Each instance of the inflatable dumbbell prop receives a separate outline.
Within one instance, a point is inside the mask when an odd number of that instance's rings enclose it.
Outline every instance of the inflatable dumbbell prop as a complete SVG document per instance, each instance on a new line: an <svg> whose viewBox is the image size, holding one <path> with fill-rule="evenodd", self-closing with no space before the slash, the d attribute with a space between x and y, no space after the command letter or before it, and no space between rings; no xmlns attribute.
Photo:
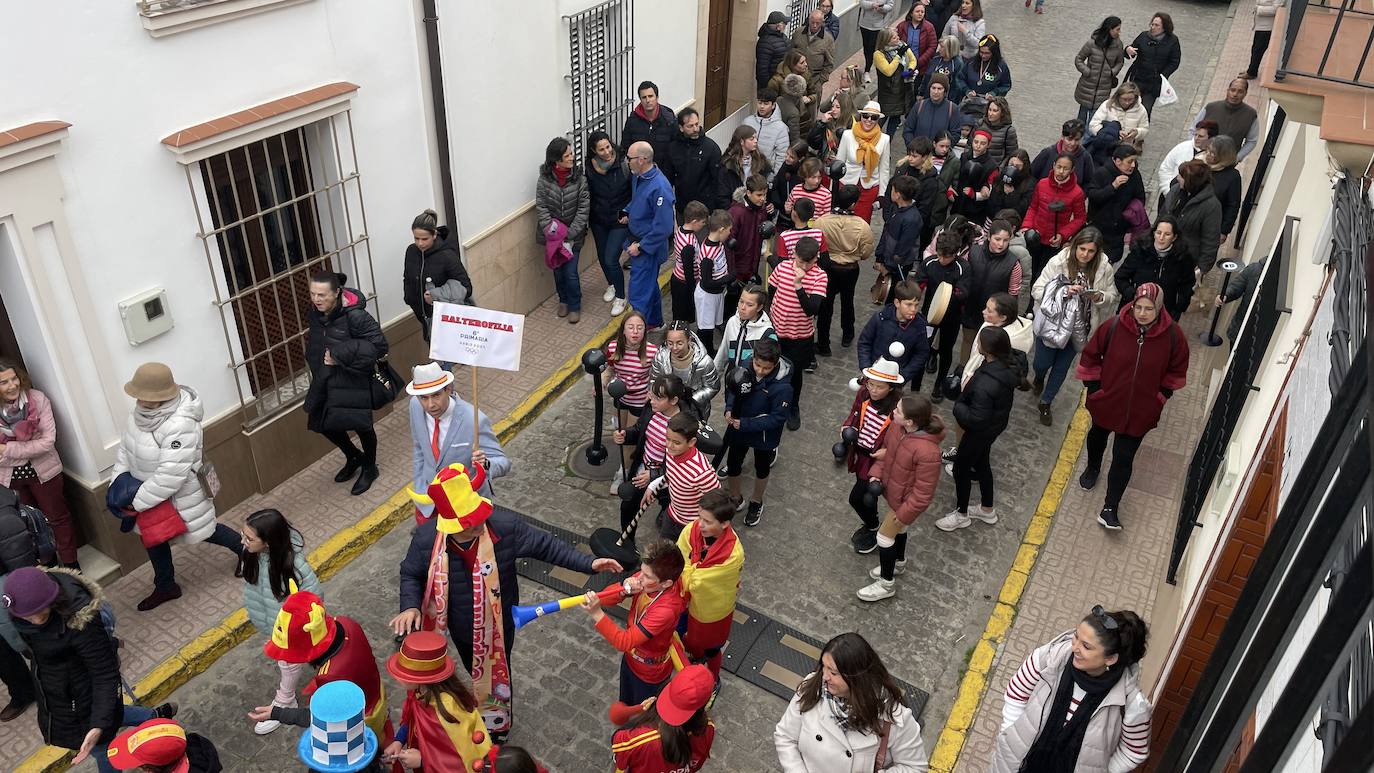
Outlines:
<svg viewBox="0 0 1374 773"><path fill-rule="evenodd" d="M625 408L623 400L628 391L624 382L618 378L612 378L606 385L605 389L607 394L609 394L617 408Z"/></svg>
<svg viewBox="0 0 1374 773"><path fill-rule="evenodd" d="M607 362L604 352L597 347L586 351L582 357L582 366L587 373L592 376L594 395L594 424L592 436L592 443L585 452L588 463L594 466L599 466L608 458L609 453L602 440L602 431L604 408L604 399L600 375L605 369Z"/></svg>
<svg viewBox="0 0 1374 773"><path fill-rule="evenodd" d="M851 426L846 426L841 431L842 440L836 443L832 448L832 453L837 464L842 464L845 460L850 449L856 441L858 437L858 432L856 428Z"/></svg>
<svg viewBox="0 0 1374 773"><path fill-rule="evenodd" d="M871 480L868 484L863 499L865 506L871 509L877 507L878 501L883 492L883 485L881 481L875 480Z"/></svg>
<svg viewBox="0 0 1374 773"><path fill-rule="evenodd" d="M634 543L633 535L641 518L657 500L657 492L666 482L666 477L660 477L649 484L644 500L634 517L621 533L603 526L593 531L588 541L594 556L616 559L627 571L639 565L639 556ZM620 495L624 498L624 486L622 485Z"/></svg>
<svg viewBox="0 0 1374 773"><path fill-rule="evenodd" d="M738 365L729 370L726 375L726 387L729 392L736 395L746 394L751 390L755 380L755 374L752 366Z"/></svg>
<svg viewBox="0 0 1374 773"><path fill-rule="evenodd" d="M830 179L833 183L837 183L844 175L846 171L846 165L844 161L839 159L833 159L828 170Z"/></svg>

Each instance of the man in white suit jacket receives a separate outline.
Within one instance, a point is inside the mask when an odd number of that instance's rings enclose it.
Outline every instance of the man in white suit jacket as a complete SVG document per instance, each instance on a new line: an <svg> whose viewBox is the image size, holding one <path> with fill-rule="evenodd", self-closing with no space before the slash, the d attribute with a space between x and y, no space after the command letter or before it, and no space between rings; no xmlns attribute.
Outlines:
<svg viewBox="0 0 1374 773"><path fill-rule="evenodd" d="M478 412L478 448L473 448L473 410L471 405L456 395L453 389L454 375L432 361L415 367L412 382L406 386L411 397L409 409L412 443L413 489L423 492L439 470L457 462L467 466L478 464L486 468L487 478L479 493L489 499L492 495L492 480L503 476L511 470L511 463L501 446L486 415ZM417 524L432 516L432 506L416 506Z"/></svg>

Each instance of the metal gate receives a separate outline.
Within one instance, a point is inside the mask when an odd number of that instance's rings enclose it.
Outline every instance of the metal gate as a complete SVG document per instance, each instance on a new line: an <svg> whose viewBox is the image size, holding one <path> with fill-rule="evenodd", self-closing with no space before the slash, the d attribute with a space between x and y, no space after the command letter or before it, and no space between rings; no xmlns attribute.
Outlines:
<svg viewBox="0 0 1374 773"><path fill-rule="evenodd" d="M789 35L806 26L809 16L816 8L819 0L790 0L788 14L789 19L788 30Z"/></svg>
<svg viewBox="0 0 1374 773"><path fill-rule="evenodd" d="M592 131L602 129L608 132L613 142L619 145L622 128L636 98L633 76L634 28L633 0L608 0L582 12L564 17L569 27L570 74L569 79L573 121L570 137L576 158L584 157L586 137Z"/></svg>

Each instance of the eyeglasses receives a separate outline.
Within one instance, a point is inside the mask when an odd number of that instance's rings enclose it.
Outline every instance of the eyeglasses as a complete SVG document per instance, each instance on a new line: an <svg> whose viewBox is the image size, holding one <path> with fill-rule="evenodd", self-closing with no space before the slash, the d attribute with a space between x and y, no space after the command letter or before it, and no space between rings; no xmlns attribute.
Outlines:
<svg viewBox="0 0 1374 773"><path fill-rule="evenodd" d="M643 160L646 158L642 156L626 155L627 160Z"/></svg>
<svg viewBox="0 0 1374 773"><path fill-rule="evenodd" d="M874 121L878 120L878 116L873 114L865 113L861 113L859 116L861 120L867 120Z"/></svg>
<svg viewBox="0 0 1374 773"><path fill-rule="evenodd" d="M1092 616L1098 619L1105 630L1118 630L1118 623L1116 619L1107 613L1102 605L1095 605L1091 611Z"/></svg>

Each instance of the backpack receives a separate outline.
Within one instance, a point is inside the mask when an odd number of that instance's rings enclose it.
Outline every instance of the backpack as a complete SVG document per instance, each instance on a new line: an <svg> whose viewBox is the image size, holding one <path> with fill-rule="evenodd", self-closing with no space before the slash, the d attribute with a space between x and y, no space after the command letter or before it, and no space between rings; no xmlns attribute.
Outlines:
<svg viewBox="0 0 1374 773"><path fill-rule="evenodd" d="M1062 274L1048 281L1043 295L1037 307L1033 323L1033 334L1051 348L1062 349L1072 341L1080 351L1086 342L1089 325L1089 312L1085 298L1081 295L1073 298L1066 298L1062 291L1072 283Z"/></svg>
<svg viewBox="0 0 1374 773"><path fill-rule="evenodd" d="M35 507L19 502L16 507L17 513L32 538L39 563L45 565L51 565L56 555L55 539L51 527L43 513Z"/></svg>

